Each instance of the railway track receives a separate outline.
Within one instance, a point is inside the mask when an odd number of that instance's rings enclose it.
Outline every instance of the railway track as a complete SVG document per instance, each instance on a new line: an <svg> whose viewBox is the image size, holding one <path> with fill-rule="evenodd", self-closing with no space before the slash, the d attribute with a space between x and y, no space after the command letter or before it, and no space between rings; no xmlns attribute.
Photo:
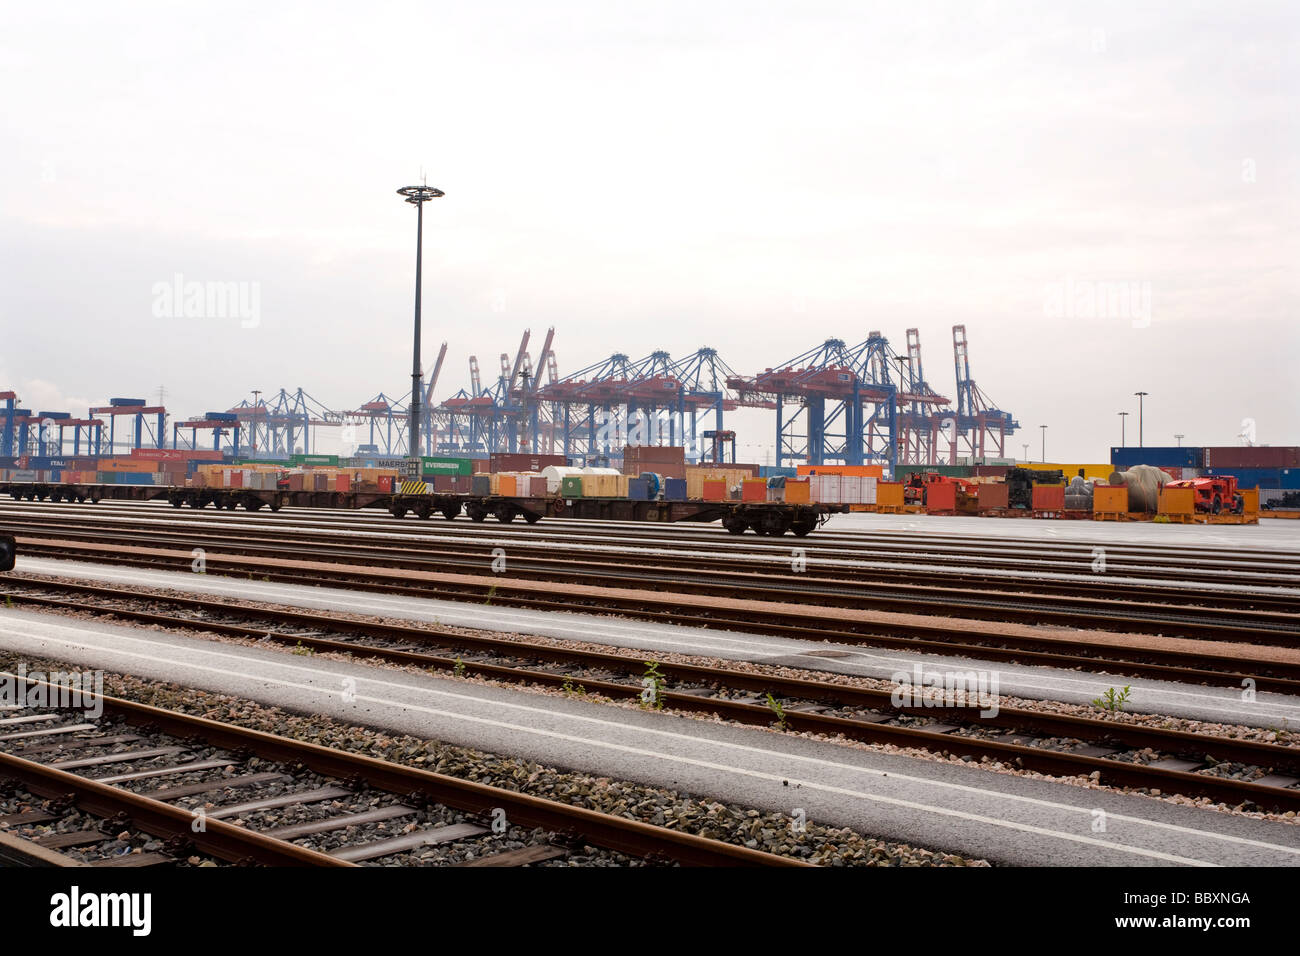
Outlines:
<svg viewBox="0 0 1300 956"><path fill-rule="evenodd" d="M97 520L104 516L168 525L202 522L206 526L317 529L359 534L439 539L508 538L536 544L605 541L646 548L691 546L718 555L789 555L790 545L731 536L715 526L682 524L669 527L622 522L552 520L535 527L493 523L400 521L368 512L286 509L277 515L224 512L178 512L160 503L104 502L94 507L29 503L17 505L0 500L0 519L37 515ZM978 537L970 534L945 534L930 530L909 532L872 528L851 532L823 529L815 540L798 544L819 555L864 560L886 559L913 562L930 559L976 571L990 569L1022 571L1031 565L1075 572L1092 564L1099 541L1071 541L1043 538ZM1173 543L1145 544L1104 539L1108 569L1140 579L1172 575L1191 579L1233 571L1247 585L1292 581L1300 574L1300 551L1254 547L1230 550L1220 546L1190 546Z"/></svg>
<svg viewBox="0 0 1300 956"><path fill-rule="evenodd" d="M225 601L175 598L109 588L74 587L75 601L9 592L14 604L108 615L139 625L196 629L225 636L274 642L300 650L343 653L444 672L626 700L645 698L647 673L656 681L654 705L692 713L715 714L734 721L932 751L1056 775L1084 775L1109 785L1144 788L1284 811L1300 807L1300 747L1199 734L1165 728L1003 706L990 707L986 699L898 704L890 690L837 681L784 676L732 666L645 660L646 655L577 649L524 640L355 620L336 614L243 606Z"/></svg>
<svg viewBox="0 0 1300 956"><path fill-rule="evenodd" d="M494 787L129 701L104 696L102 714L91 721L72 708L11 706L0 712L0 781L54 801L41 810L10 815L2 822L20 832L59 823L69 812L103 822L54 830L33 841L44 850L96 849L120 841L112 835L128 826L165 842L162 852L103 855L90 865L134 867L173 864L192 851L228 863L306 866L375 864L521 866L560 861L588 845L639 858L690 865L803 866L796 860ZM53 685L27 679L22 686L55 694Z"/></svg>
<svg viewBox="0 0 1300 956"><path fill-rule="evenodd" d="M737 554L715 551L657 549L652 552L603 543L536 541L524 536L510 547L519 574L558 574L567 567L598 567L611 573L642 567L652 557L659 572L686 574L696 581L704 569L721 583L740 582L778 574L783 582L790 582L791 550ZM459 565L471 569L489 564L501 539L484 535L438 537L402 535L358 543L341 542L336 529L295 529L293 544L286 544L284 527L236 524L220 534L224 543L253 546L272 542L282 549L345 548L358 557L386 557L412 567ZM1276 582L1267 590L1198 589L1193 582L1183 586L1148 584L1100 576L1091 569L1096 559L1089 554L1082 563L1073 565L1073 576L1033 577L1042 598L1139 599L1146 603L1198 605L1212 600L1216 610L1292 611L1300 599L1300 567L1292 579L1294 590L1281 590ZM905 567L818 557L814 571L803 575L822 589L848 584L878 589L890 587L918 590L916 571ZM925 589L936 594L959 596L981 591L1023 594L1026 580L988 571L956 572L927 568L924 574ZM80 521L70 526L81 532L115 533L119 529L112 524ZM179 542L193 530L143 526L136 533L175 535ZM40 534L47 526L42 523L11 520L5 527Z"/></svg>
<svg viewBox="0 0 1300 956"><path fill-rule="evenodd" d="M1234 641L1292 647L1300 643L1300 617L1294 613L1295 597L1274 593L1245 598L1208 591L1194 592L1201 603L1194 606L1169 602L1190 597L1186 589L1148 589L1144 600L1127 597L1123 586L1114 586L1118 594L1102 594L1108 589L1100 586L1085 596L1062 592L1058 585L1028 580L974 588L866 579L822 570L802 573L720 569L705 561L692 566L680 557L651 558L670 567L647 566L628 554L620 565L608 552L597 556L581 550L558 554L552 550L543 556L511 557L506 577L573 585L599 581L602 586L718 597L786 601L794 597L820 606L923 615L957 615L968 619ZM412 570L477 574L489 569L498 550L490 542L456 553L373 543L358 544L310 534L286 541L273 533L203 529L206 533L149 528L135 530L70 523L11 522L7 530L18 535L24 552L69 554L68 542L218 549L223 553L265 558L293 556L339 564L361 563ZM37 536L58 534L57 548Z"/></svg>
<svg viewBox="0 0 1300 956"><path fill-rule="evenodd" d="M1210 645L1205 650L1170 649L1143 642L1125 644L1089 638L1085 633L975 629L956 619L912 617L902 623L847 615L831 616L814 607L681 596L657 592L634 592L616 588L560 587L544 582L502 580L485 576L421 575L395 570L314 563L306 568L296 562L223 556L212 552L205 557L207 572L312 587L326 584L386 594L564 612L617 613L636 620L849 644L860 644L942 654L968 653L989 659L1050 666L1102 669L1121 674L1240 688L1245 677L1254 680L1258 689L1292 693L1300 692L1300 664L1283 658L1245 660ZM146 569L192 570L192 552L50 542L47 554Z"/></svg>

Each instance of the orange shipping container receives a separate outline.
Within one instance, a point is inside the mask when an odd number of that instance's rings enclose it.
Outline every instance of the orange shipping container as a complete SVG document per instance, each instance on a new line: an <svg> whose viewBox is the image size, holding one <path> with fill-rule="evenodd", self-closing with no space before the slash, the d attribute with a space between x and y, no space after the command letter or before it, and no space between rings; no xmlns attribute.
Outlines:
<svg viewBox="0 0 1300 956"><path fill-rule="evenodd" d="M1094 488L1093 503L1093 513L1128 513L1128 488L1124 486L1103 486L1099 485Z"/></svg>
<svg viewBox="0 0 1300 956"><path fill-rule="evenodd" d="M767 501L767 480L761 479L745 479L742 484L742 500L749 502Z"/></svg>
<svg viewBox="0 0 1300 956"><path fill-rule="evenodd" d="M902 507L904 503L904 487L902 482L877 482L877 507Z"/></svg>
<svg viewBox="0 0 1300 956"><path fill-rule="evenodd" d="M785 484L785 491L784 500L788 503L804 504L810 502L810 484L808 480L803 480L787 478Z"/></svg>
<svg viewBox="0 0 1300 956"><path fill-rule="evenodd" d="M500 475L499 480L497 493L502 496L509 497L516 497L517 487L516 477L512 475Z"/></svg>
<svg viewBox="0 0 1300 956"><path fill-rule="evenodd" d="M722 479L704 479L702 483L702 500L709 501L719 501L726 500L727 496L727 482Z"/></svg>

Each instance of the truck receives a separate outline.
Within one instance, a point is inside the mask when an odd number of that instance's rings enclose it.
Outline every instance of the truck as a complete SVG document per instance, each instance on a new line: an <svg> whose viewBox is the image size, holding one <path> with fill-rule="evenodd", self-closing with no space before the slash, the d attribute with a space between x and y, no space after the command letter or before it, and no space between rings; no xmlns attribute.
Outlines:
<svg viewBox="0 0 1300 956"><path fill-rule="evenodd" d="M1237 479L1233 476L1206 476L1190 479L1183 479L1167 482L1164 488L1191 488L1195 491L1194 506L1196 511L1214 514L1218 514L1225 510L1240 515L1244 510L1244 498L1238 490Z"/></svg>

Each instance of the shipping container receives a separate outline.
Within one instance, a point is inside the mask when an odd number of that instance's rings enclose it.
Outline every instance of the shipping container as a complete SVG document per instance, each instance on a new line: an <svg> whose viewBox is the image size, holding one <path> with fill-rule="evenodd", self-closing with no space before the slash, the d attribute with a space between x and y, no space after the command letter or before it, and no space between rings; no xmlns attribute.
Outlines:
<svg viewBox="0 0 1300 956"><path fill-rule="evenodd" d="M956 493L958 485L952 482L940 482L936 481L925 485L925 507L927 512L931 513L956 511Z"/></svg>
<svg viewBox="0 0 1300 956"><path fill-rule="evenodd" d="M1139 464L1144 464L1159 467L1166 466L1184 468L1204 468L1203 448L1186 446L1167 446L1145 447L1125 446L1111 448L1110 464L1118 470L1122 471ZM1068 477L1074 473L1067 473Z"/></svg>
<svg viewBox="0 0 1300 956"><path fill-rule="evenodd" d="M1031 503L1034 511L1063 511L1065 506L1065 484L1041 484L1035 483L1032 488Z"/></svg>
<svg viewBox="0 0 1300 956"><path fill-rule="evenodd" d="M579 473L578 475L568 475L561 478L561 496L565 498L578 498L583 497L583 488L582 477Z"/></svg>
<svg viewBox="0 0 1300 956"><path fill-rule="evenodd" d="M1227 467L1222 468L1208 468L1204 470L1207 476L1236 476L1239 488L1277 489L1290 488L1300 488L1300 468L1284 469Z"/></svg>
<svg viewBox="0 0 1300 956"><path fill-rule="evenodd" d="M1284 469L1300 467L1300 447L1292 446L1241 446L1239 447L1208 447L1204 449L1203 467L1210 469Z"/></svg>
<svg viewBox="0 0 1300 956"><path fill-rule="evenodd" d="M807 477L801 478L794 478L787 476L784 485L784 500L788 503L794 503L801 504L810 502L810 481Z"/></svg>
<svg viewBox="0 0 1300 956"><path fill-rule="evenodd" d="M846 476L883 478L884 466L876 464L854 465L841 465L835 464L813 465L804 464L797 466L796 471L797 475L803 476L816 474Z"/></svg>
<svg viewBox="0 0 1300 956"><path fill-rule="evenodd" d="M523 453L492 453L487 467L491 473L520 473L540 472L547 467L560 467L568 465L567 459L562 455L542 455Z"/></svg>
<svg viewBox="0 0 1300 956"><path fill-rule="evenodd" d="M516 479L514 475L502 474L497 474L497 487L494 493L506 497L513 497L517 496Z"/></svg>
<svg viewBox="0 0 1300 956"><path fill-rule="evenodd" d="M663 494L666 501L683 501L687 500L687 481L683 478L665 477Z"/></svg>
<svg viewBox="0 0 1300 956"><path fill-rule="evenodd" d="M768 480L761 478L750 478L742 481L742 501L753 502L767 501Z"/></svg>
<svg viewBox="0 0 1300 956"><path fill-rule="evenodd" d="M723 479L713 478L706 478L701 480L701 500L710 501L720 501L727 500L728 496L727 482Z"/></svg>
<svg viewBox="0 0 1300 956"><path fill-rule="evenodd" d="M443 457L437 456L429 457L421 457L421 470L426 477L440 475L468 476L474 473L474 460L467 458Z"/></svg>
<svg viewBox="0 0 1300 956"><path fill-rule="evenodd" d="M777 477L795 477L799 474L797 467L787 466L761 466L759 473L760 477L768 478Z"/></svg>
<svg viewBox="0 0 1300 956"><path fill-rule="evenodd" d="M650 482L647 478L629 476L628 481L628 497L633 500L651 500L650 486Z"/></svg>
<svg viewBox="0 0 1300 956"><path fill-rule="evenodd" d="M487 474L476 474L471 477L471 494L480 497L485 497L491 494L491 476Z"/></svg>
<svg viewBox="0 0 1300 956"><path fill-rule="evenodd" d="M684 478L686 474L685 449L681 446L625 446L622 470L625 475L635 476L645 472L653 472L667 477Z"/></svg>
<svg viewBox="0 0 1300 956"><path fill-rule="evenodd" d="M982 483L977 486L977 505L980 510L1003 510L1009 508L1009 487L1003 483Z"/></svg>

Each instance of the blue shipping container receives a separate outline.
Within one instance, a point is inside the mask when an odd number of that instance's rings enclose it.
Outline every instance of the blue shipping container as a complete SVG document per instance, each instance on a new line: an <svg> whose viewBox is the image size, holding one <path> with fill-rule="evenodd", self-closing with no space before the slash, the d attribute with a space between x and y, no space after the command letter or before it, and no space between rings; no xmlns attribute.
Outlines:
<svg viewBox="0 0 1300 956"><path fill-rule="evenodd" d="M685 501L687 497L687 483L685 479L671 478L665 479L664 499L670 501Z"/></svg>
<svg viewBox="0 0 1300 956"><path fill-rule="evenodd" d="M642 501L651 500L650 491L650 480L643 478L637 477L628 479L628 499Z"/></svg>
<svg viewBox="0 0 1300 956"><path fill-rule="evenodd" d="M1256 488L1263 489L1293 489L1300 488L1300 468L1283 469L1213 468L1205 470L1208 476L1236 476L1239 487L1245 489Z"/></svg>
<svg viewBox="0 0 1300 956"><path fill-rule="evenodd" d="M759 471L759 477L767 478L778 477L797 477L797 468L788 466L760 466Z"/></svg>
<svg viewBox="0 0 1300 956"><path fill-rule="evenodd" d="M1149 447L1126 446L1111 448L1111 464L1122 470L1141 464L1159 467L1195 468L1203 468L1203 450L1199 447L1177 446Z"/></svg>

